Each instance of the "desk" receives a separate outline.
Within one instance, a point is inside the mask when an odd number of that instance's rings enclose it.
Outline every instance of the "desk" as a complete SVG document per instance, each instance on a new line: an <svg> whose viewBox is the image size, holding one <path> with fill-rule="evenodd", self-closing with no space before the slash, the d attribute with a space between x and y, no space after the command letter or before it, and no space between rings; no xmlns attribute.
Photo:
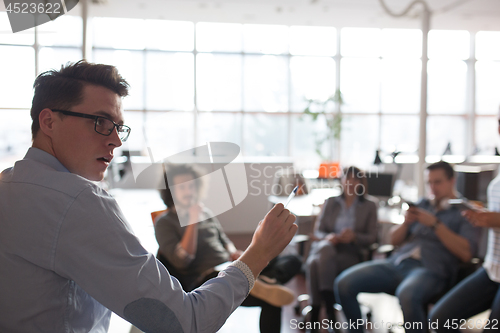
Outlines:
<svg viewBox="0 0 500 333"><path fill-rule="evenodd" d="M330 188L326 189L313 189L310 194L298 196L294 197L290 202L287 207L297 218L312 217L316 217L319 213L321 208L320 207L324 202L327 199L331 197L340 195L341 191L337 188ZM404 216L399 208L385 206L378 209L378 220L380 223L401 224L404 222ZM272 195L267 198L271 204L284 203L288 200L288 196L276 196Z"/></svg>
<svg viewBox="0 0 500 333"><path fill-rule="evenodd" d="M298 196L294 197L290 202L287 207L297 218L296 222L299 227L298 234L308 234L312 231L313 223L321 210L320 206L327 198L340 195L340 190L337 188L329 189L317 189L311 190L310 194ZM392 226L404 223L404 216L399 208L384 206L378 208L378 242L381 244L389 244L389 231ZM268 200L273 204L286 202L288 196L269 196Z"/></svg>
<svg viewBox="0 0 500 333"><path fill-rule="evenodd" d="M337 196L341 194L340 189L336 188L327 188L325 189L315 189L311 190L310 194L305 195L295 196L290 202L287 207L291 213L297 216L297 218L302 217L316 217L319 213L321 208L320 207L328 197ZM288 196L276 196L272 195L268 199L272 204L283 203L287 202Z"/></svg>

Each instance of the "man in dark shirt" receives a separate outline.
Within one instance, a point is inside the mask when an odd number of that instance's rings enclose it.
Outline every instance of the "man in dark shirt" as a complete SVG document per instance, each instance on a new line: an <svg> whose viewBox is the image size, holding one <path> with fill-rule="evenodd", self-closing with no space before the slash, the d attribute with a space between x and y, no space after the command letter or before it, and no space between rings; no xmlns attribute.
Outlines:
<svg viewBox="0 0 500 333"><path fill-rule="evenodd" d="M172 274L179 279L185 290L192 290L210 278L216 276L215 266L238 259L242 252L238 250L225 234L219 222L210 211L199 203L199 195L201 184L201 177L194 169L186 165L170 165L166 174L167 188L161 191L162 198L168 208L167 212L156 220L155 227L155 233L159 246L158 259L164 263ZM255 287L251 290L250 294L242 304L244 306L258 306L262 308L260 323L261 332L279 333L281 325L281 306L291 303L295 298L293 292L277 283L267 284L257 278ZM282 284L287 282L301 270L301 260L294 256L274 258L264 270L268 276ZM187 221L187 226L181 226L180 221Z"/></svg>

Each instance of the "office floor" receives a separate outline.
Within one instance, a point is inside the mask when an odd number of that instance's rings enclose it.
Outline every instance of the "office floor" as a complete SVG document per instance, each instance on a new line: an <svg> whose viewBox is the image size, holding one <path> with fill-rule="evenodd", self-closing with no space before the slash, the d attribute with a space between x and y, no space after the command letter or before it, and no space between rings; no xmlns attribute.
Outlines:
<svg viewBox="0 0 500 333"><path fill-rule="evenodd" d="M404 329L387 326L394 323L403 322L403 316L398 301L395 297L383 293L379 294L362 294L357 296L364 314L371 309L373 328L369 333L404 333ZM228 319L225 324L218 332L221 333L259 333L259 324L260 308L256 307L239 307ZM298 303L293 303L283 307L281 333L303 333L306 331L296 328L296 320L301 318L295 314L294 306ZM139 333L142 332L134 328L127 322L113 314L111 323L109 333ZM303 275L298 275L289 282L286 286L293 290L297 296L306 292L305 279ZM473 318L474 322L478 319L484 320L488 318L489 312L487 311ZM461 332L478 333L482 330L472 329L468 329ZM340 321L345 321L341 312L337 312ZM321 314L321 318L325 318L324 310ZM319 333L327 333L326 328ZM338 333L347 333L344 329Z"/></svg>

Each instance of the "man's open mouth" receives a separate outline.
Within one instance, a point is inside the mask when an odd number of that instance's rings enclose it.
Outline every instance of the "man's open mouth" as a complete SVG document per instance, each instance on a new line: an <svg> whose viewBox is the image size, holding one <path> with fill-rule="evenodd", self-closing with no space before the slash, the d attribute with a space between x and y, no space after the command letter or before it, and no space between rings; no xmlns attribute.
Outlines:
<svg viewBox="0 0 500 333"><path fill-rule="evenodd" d="M103 161L109 163L111 162L112 158L113 157L102 157L98 158L98 160Z"/></svg>

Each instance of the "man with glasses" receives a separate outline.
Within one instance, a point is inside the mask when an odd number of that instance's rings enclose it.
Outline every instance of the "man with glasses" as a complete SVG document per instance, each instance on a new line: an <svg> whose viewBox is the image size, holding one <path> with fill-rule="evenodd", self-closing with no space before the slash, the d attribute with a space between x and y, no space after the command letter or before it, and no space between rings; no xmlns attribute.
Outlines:
<svg viewBox="0 0 500 333"><path fill-rule="evenodd" d="M176 279L171 278L167 271L155 258L153 254L147 252L133 234L115 200L91 181L101 181L112 158L114 149L122 145L130 133L130 128L123 124L122 98L128 94L128 85L113 66L92 64L82 61L56 70L43 73L37 78L31 112L33 144L24 158L1 173L0 184L0 332L104 332L108 329L111 310L146 332L215 332L248 294L258 273L287 245L296 231L295 218L281 205L275 206L260 223L249 247L240 258L216 277L190 293L185 293Z"/></svg>

